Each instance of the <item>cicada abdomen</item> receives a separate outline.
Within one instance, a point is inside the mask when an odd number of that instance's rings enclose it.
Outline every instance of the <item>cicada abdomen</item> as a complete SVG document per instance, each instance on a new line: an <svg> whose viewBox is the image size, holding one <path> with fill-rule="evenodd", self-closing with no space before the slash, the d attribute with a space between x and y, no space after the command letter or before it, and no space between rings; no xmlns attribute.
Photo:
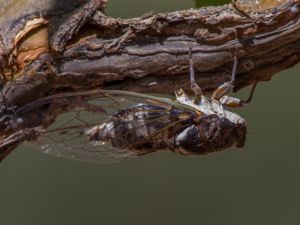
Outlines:
<svg viewBox="0 0 300 225"><path fill-rule="evenodd" d="M173 109L168 109L165 107L157 105L141 104L120 111L113 115L107 120L100 124L86 131L85 134L89 137L91 141L98 141L104 144L110 144L114 147L133 150L137 151L141 154L166 149L173 149L176 135L179 132L188 125L192 123L193 114Z"/></svg>

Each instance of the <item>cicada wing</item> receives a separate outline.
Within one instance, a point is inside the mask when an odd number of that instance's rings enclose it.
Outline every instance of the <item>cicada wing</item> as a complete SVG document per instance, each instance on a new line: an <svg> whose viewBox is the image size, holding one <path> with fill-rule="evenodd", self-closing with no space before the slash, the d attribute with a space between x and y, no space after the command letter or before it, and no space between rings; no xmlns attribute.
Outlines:
<svg viewBox="0 0 300 225"><path fill-rule="evenodd" d="M137 156L136 153L127 149L121 149L113 147L109 142L105 142L90 141L87 136L84 135L84 130L89 128L85 127L79 128L74 129L71 128L66 131L62 132L50 131L51 132L41 134L35 142L36 148L46 154L53 155L59 157L71 159L81 161L101 164L118 162L124 159L131 158Z"/></svg>
<svg viewBox="0 0 300 225"><path fill-rule="evenodd" d="M137 152L127 149L122 149L114 147L110 142L104 142L92 141L87 134L87 131L109 119L113 114L137 104L148 102L148 98L137 97L118 94L102 95L103 94L87 98L82 98L80 104L75 104L72 108L68 107L68 111L62 113L56 117L55 122L45 129L36 140L31 143L35 146L34 148L39 150L44 153L66 158L95 163L110 163L117 162L123 159L131 158L137 156ZM149 123L155 122L153 119ZM159 122L159 118L157 118L157 123ZM75 102L78 103L78 98Z"/></svg>

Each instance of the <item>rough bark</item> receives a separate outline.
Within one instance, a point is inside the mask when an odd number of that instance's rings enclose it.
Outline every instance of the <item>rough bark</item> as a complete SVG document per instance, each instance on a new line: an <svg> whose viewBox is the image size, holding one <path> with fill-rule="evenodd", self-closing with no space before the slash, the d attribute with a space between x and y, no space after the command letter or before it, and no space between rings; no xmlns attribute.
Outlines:
<svg viewBox="0 0 300 225"><path fill-rule="evenodd" d="M43 96L70 91L91 90L96 88L109 89L120 89L141 92L172 93L174 89L183 88L189 90L188 63L188 48L192 47L193 59L198 81L205 92L209 92L230 78L233 56L237 55L239 60L235 90L239 89L258 81L270 80L273 75L298 63L300 59L300 2L295 0L265 11L254 11L244 12L230 4L219 7L210 7L152 15L145 15L139 18L127 19L113 18L103 14L101 5L97 5L97 0L86 3L83 11L77 8L68 14L69 16L63 22L50 15L39 18L34 14L27 20L39 19L35 27L26 30L26 22L18 29L23 31L22 35L15 31L12 38L14 44L9 46L5 40L9 40L0 27L0 58L1 74L3 86L0 100L2 104L1 115L4 119L20 107ZM4 141L15 131L3 132L4 128L1 133ZM42 40L40 46L36 46L35 38ZM23 140L12 143L14 147L26 138L16 140ZM77 20L84 15L84 21ZM0 127L5 127L4 123Z"/></svg>

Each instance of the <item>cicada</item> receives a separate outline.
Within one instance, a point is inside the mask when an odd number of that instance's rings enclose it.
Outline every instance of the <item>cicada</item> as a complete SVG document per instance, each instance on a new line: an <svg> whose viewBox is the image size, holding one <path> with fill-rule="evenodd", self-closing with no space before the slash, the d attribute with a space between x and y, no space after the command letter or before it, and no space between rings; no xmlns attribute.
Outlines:
<svg viewBox="0 0 300 225"><path fill-rule="evenodd" d="M67 101L68 106L63 114L57 117L55 123L39 132L38 136L33 142L45 153L85 161L101 163L108 163L131 157L143 155L154 152L167 151L176 152L185 155L202 155L226 149L234 146L238 148L244 147L247 129L246 121L239 115L225 109L225 106L236 107L243 106L249 102L254 92L255 84L247 101L227 96L234 86L237 63L237 57L235 57L231 81L226 82L216 89L210 97L203 95L201 89L195 81L195 77L191 52L189 56L191 88L196 95L191 99L182 89L175 91L176 99L167 98L119 90L97 90L82 92L60 94L39 100L38 105L45 104L50 101ZM32 108L32 103L19 110L27 110Z"/></svg>

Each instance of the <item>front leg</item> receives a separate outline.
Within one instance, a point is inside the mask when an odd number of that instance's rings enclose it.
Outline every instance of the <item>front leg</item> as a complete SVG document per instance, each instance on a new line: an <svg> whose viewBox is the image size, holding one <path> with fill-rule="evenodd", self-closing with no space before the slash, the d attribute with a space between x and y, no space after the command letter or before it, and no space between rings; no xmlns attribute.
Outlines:
<svg viewBox="0 0 300 225"><path fill-rule="evenodd" d="M202 91L200 87L197 83L195 77L194 67L193 67L192 50L190 46L189 51L189 61L190 77L190 85L191 89L194 93L195 98L195 102L199 103L201 100L202 95L203 95Z"/></svg>
<svg viewBox="0 0 300 225"><path fill-rule="evenodd" d="M253 85L251 90L250 93L249 97L246 99L241 99L225 95L219 99L219 102L223 105L228 107L235 108L242 107L251 102L252 99L258 82L256 81Z"/></svg>
<svg viewBox="0 0 300 225"><path fill-rule="evenodd" d="M231 80L228 82L226 82L224 83L215 90L212 95L212 99L217 100L221 99L222 97L226 95L233 90L236 78L236 74L237 68L238 60L237 56L234 56L234 62L232 72Z"/></svg>

